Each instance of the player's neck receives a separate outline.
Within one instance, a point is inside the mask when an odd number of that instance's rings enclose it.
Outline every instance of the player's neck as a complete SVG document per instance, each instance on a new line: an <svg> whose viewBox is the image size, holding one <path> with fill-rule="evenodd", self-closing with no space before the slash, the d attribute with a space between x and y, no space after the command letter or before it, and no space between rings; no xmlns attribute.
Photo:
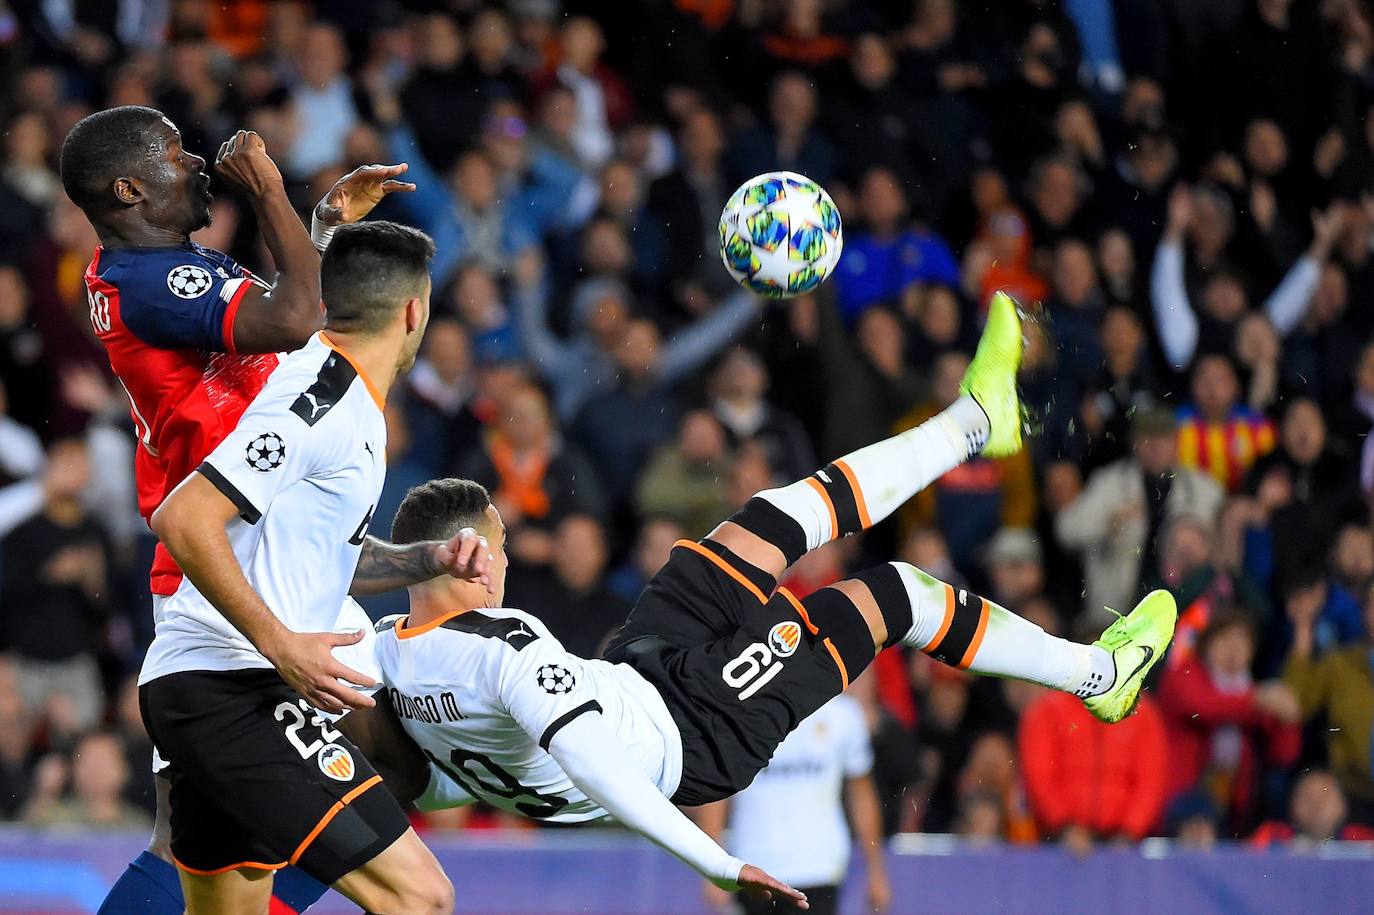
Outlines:
<svg viewBox="0 0 1374 915"><path fill-rule="evenodd" d="M406 625L414 627L446 617L457 617L472 610L480 610L489 604L485 586L471 581L460 581L453 578L437 578L422 584L412 585L408 589L411 602L411 617Z"/></svg>
<svg viewBox="0 0 1374 915"><path fill-rule="evenodd" d="M443 587L432 583L414 586L409 589L410 612L407 627L416 628L442 618L458 616L485 606L485 601L475 598L476 591L470 594L466 582L445 582ZM480 591L482 586L475 586Z"/></svg>
<svg viewBox="0 0 1374 915"><path fill-rule="evenodd" d="M101 245L106 248L144 248L177 247L185 245L190 241L189 235L182 231L164 228L143 223L128 225L115 225L105 224L96 226Z"/></svg>

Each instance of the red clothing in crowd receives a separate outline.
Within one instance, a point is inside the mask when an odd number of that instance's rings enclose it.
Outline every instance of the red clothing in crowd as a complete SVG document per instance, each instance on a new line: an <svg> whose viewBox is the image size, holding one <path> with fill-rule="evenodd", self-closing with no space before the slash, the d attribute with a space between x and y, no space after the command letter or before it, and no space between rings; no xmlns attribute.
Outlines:
<svg viewBox="0 0 1374 915"><path fill-rule="evenodd" d="M1161 817L1166 797L1166 753L1164 724L1157 706L1148 695L1142 696L1137 712L1116 725L1106 725L1092 716L1077 697L1061 692L1049 692L1034 701L1023 714L1019 734L1019 753L1029 801L1042 835L1052 837L1070 825L1080 825L1101 836L1140 839L1148 835Z"/></svg>
<svg viewBox="0 0 1374 915"><path fill-rule="evenodd" d="M1287 843L1293 839L1296 831L1293 826L1286 822L1272 819L1261 824L1249 840L1250 844L1262 848L1266 848ZM1374 841L1374 828L1356 824L1346 824L1337 833L1334 839L1342 841Z"/></svg>
<svg viewBox="0 0 1374 915"><path fill-rule="evenodd" d="M1158 693L1168 731L1170 763L1169 768L1169 796L1173 797L1198 785L1207 773L1212 754L1214 735L1218 728L1233 725L1243 728L1240 758L1230 778L1226 797L1217 799L1226 804L1233 820L1241 824L1254 799L1254 793L1263 763L1285 768L1295 763L1301 749L1301 727L1280 722L1256 705L1253 689L1237 693L1221 692L1199 658L1194 655L1182 664L1167 670L1160 683Z"/></svg>

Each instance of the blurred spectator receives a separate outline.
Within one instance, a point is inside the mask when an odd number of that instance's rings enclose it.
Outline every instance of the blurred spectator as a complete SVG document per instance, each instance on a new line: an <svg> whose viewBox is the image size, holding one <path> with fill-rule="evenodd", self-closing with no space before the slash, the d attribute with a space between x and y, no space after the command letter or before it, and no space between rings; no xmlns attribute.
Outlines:
<svg viewBox="0 0 1374 915"><path fill-rule="evenodd" d="M837 267L834 281L841 312L847 324L852 324L865 308L877 304L893 307L912 292L915 284L934 283L955 287L960 283L957 261L945 242L929 228L909 228L908 198L895 172L880 166L871 169L864 175L858 200L862 231L851 231L846 240L846 253Z"/></svg>
<svg viewBox="0 0 1374 915"><path fill-rule="evenodd" d="M1236 835L1247 831L1259 806L1262 774L1269 769L1282 769L1295 763L1300 751L1299 706L1294 694L1283 682L1254 683L1251 673L1257 650L1256 620L1240 612L1218 612L1200 636L1194 656L1168 669L1159 684L1159 699L1168 728L1170 753L1169 790L1171 797L1197 787L1207 792L1223 813L1229 830Z"/></svg>
<svg viewBox="0 0 1374 915"><path fill-rule="evenodd" d="M293 121L293 141L287 154L287 166L293 177L306 178L327 167L337 164L340 150L348 133L357 121L358 115L352 96L352 83L345 71L348 54L343 36L335 26L317 21L306 28L298 57L293 61L298 69L298 81L291 91L290 99Z"/></svg>
<svg viewBox="0 0 1374 915"><path fill-rule="evenodd" d="M33 773L32 745L33 731L32 721L25 711L23 701L18 689L18 670L8 659L0 658L0 820L16 819L26 805Z"/></svg>
<svg viewBox="0 0 1374 915"><path fill-rule="evenodd" d="M22 392L23 396L12 399L5 396L5 409L1 412L31 430L40 430L48 418L51 402L49 383L51 367L48 363L45 337L32 323L30 315L30 292L23 272L14 265L0 264L0 381L9 391Z"/></svg>
<svg viewBox="0 0 1374 915"><path fill-rule="evenodd" d="M1287 401L1279 433L1278 447L1255 463L1247 475L1247 489L1253 493L1274 476L1282 478L1292 498L1271 513L1269 529L1272 538L1275 574L1281 583L1304 570L1323 566L1338 529L1343 522L1359 519L1362 509L1357 493L1356 471L1352 462L1329 447L1326 421L1315 401L1307 398L1294 398Z"/></svg>
<svg viewBox="0 0 1374 915"><path fill-rule="evenodd" d="M422 466L431 477L439 475L453 455L470 453L478 443L481 433L481 423L472 408L476 393L470 339L460 322L437 315L429 324L420 356L405 380L404 414L409 438L406 457Z"/></svg>
<svg viewBox="0 0 1374 915"><path fill-rule="evenodd" d="M146 811L130 804L122 797L129 773L118 736L105 732L94 732L81 739L76 745L70 767L72 797L31 805L25 819L32 825L80 827L84 830L120 830L149 829L153 820Z"/></svg>
<svg viewBox="0 0 1374 915"><path fill-rule="evenodd" d="M1082 494L1060 511L1055 524L1056 538L1067 548L1082 553L1085 573L1084 607L1090 614L1100 614L1103 607L1123 609L1132 605L1141 592L1142 578L1157 565L1163 530L1174 519L1185 516L1198 519L1204 526L1213 526L1224 495L1216 483L1202 473L1179 466L1175 422L1169 410L1155 409L1138 411L1131 419L1133 455L1098 470L1090 477Z"/></svg>
<svg viewBox="0 0 1374 915"><path fill-rule="evenodd" d="M1020 609L1026 602L1041 595L1046 584L1040 543L1029 529L1004 527L991 538L984 552L983 563L987 569L991 587L989 597L1003 606Z"/></svg>
<svg viewBox="0 0 1374 915"><path fill-rule="evenodd" d="M679 523L692 540L703 537L735 509L727 498L724 484L733 470L733 461L728 449L724 428L708 410L696 410L683 417L677 440L660 448L645 468L636 487L635 506L641 515L669 517Z"/></svg>
<svg viewBox="0 0 1374 915"><path fill-rule="evenodd" d="M1318 656L1315 651L1315 631L1320 605L1315 602L1290 603L1288 610L1293 630L1293 641L1284 670L1284 679L1296 693L1304 720L1323 715L1326 725L1321 731L1330 768L1346 795L1353 811L1352 819L1374 827L1374 770L1369 749L1374 739L1374 684L1369 675L1371 643L1370 633L1374 633L1374 592L1366 595L1364 603L1365 637L1360 641Z"/></svg>
<svg viewBox="0 0 1374 915"><path fill-rule="evenodd" d="M549 327L547 293L532 276L522 276L515 297L519 332L527 357L556 393L558 416L570 420L595 393L610 388L617 378L616 364L627 337L633 309L632 296L622 283L610 278L594 278L579 285L571 300L572 332L569 339L558 338ZM736 336L757 316L757 303L744 292L737 292L712 311L661 344L654 342L652 355L643 378L657 386L670 386L691 375Z"/></svg>
<svg viewBox="0 0 1374 915"><path fill-rule="evenodd" d="M1165 728L1157 704L1148 694L1143 695L1136 713L1115 725L1106 725L1094 718L1078 699L1069 694L1046 691L1027 708L1021 721L1018 743L1029 802L1043 838L1057 839L1076 854L1086 853L1097 841L1139 840L1155 830L1166 804L1168 770Z"/></svg>
<svg viewBox="0 0 1374 915"><path fill-rule="evenodd" d="M719 839L727 822L729 826L728 850L745 861L763 861L769 872L787 875L779 878L802 890L820 912L837 912L840 887L845 880L852 848L857 847L865 858L866 902L875 911L885 910L891 902L881 831L881 815L871 774L873 757L865 714L854 696L836 696L799 724L777 749L769 763L749 787L729 799L701 808L699 823L707 834ZM746 915L774 912L773 902L741 896L737 897ZM796 836L803 831L810 837L808 855L798 856L792 851ZM729 897L708 884L707 902L728 902Z"/></svg>
<svg viewBox="0 0 1374 915"><path fill-rule="evenodd" d="M600 60L607 45L600 25L592 18L576 16L565 21L561 37L562 62L550 78L573 93L576 114L572 145L582 167L589 171L596 171L611 157L614 147L612 127L624 127L632 114L632 99L628 88L618 75Z"/></svg>
<svg viewBox="0 0 1374 915"><path fill-rule="evenodd" d="M813 471L818 465L805 429L795 417L779 409L764 398L771 384L766 366L755 352L738 346L727 353L713 373L710 382L711 406L714 416L721 423L732 448L751 440L759 443L766 451L770 464L781 478L788 480L800 479Z"/></svg>
<svg viewBox="0 0 1374 915"><path fill-rule="evenodd" d="M1180 847L1192 850L1209 851L1216 847L1221 829L1221 818L1216 805L1207 792L1199 788L1177 796L1170 804L1167 813L1168 833L1177 840Z"/></svg>
<svg viewBox="0 0 1374 915"><path fill-rule="evenodd" d="M578 414L571 433L589 454L595 454L613 504L622 505L631 498L636 480L655 449L670 438L677 427L680 405L669 380L664 375L664 362L675 347L675 341L670 341L662 347L656 324L646 319L629 320L614 354L619 377L616 383L592 397Z"/></svg>
<svg viewBox="0 0 1374 915"><path fill-rule="evenodd" d="M1178 411L1178 453L1181 466L1205 470L1231 493L1238 489L1250 467L1261 457L1273 449L1275 444L1274 423L1262 413L1243 405L1235 365L1224 355L1203 355L1196 361L1192 373L1192 401Z"/></svg>
<svg viewBox="0 0 1374 915"><path fill-rule="evenodd" d="M1248 308L1243 282L1235 273L1218 272L1209 279L1202 292L1203 314L1200 320L1190 304L1185 279L1183 237L1194 220L1194 193L1182 185L1170 196L1168 221L1152 270L1153 307L1163 349L1171 365L1178 371L1188 366L1196 352L1228 352L1235 324ZM1317 288L1323 264L1341 232L1344 208L1336 207L1313 219L1314 241L1304 256L1298 260L1261 306L1282 339L1301 323Z"/></svg>
<svg viewBox="0 0 1374 915"><path fill-rule="evenodd" d="M1250 838L1250 843L1263 849L1281 845L1301 850L1309 850L1330 841L1374 841L1374 830L1368 826L1349 822L1346 800L1339 783L1328 771L1312 770L1303 774L1293 783L1287 820L1271 820L1261 824Z"/></svg>
<svg viewBox="0 0 1374 915"><path fill-rule="evenodd" d="M649 516L642 522L628 561L608 578L608 586L625 602L633 604L649 581L667 562L674 544L686 537L686 530L672 518Z"/></svg>
<svg viewBox="0 0 1374 915"><path fill-rule="evenodd" d="M1103 356L1101 369L1095 378L1089 379L1080 410L1080 418L1085 432L1089 437L1086 465L1095 467L1127 457L1132 443L1131 424L1134 415L1159 406L1158 382L1153 361L1147 347L1147 337L1137 314L1126 305L1108 307L1102 317L1100 333Z"/></svg>
<svg viewBox="0 0 1374 915"><path fill-rule="evenodd" d="M753 127L736 137L727 154L728 183L734 188L764 170L786 170L800 173L823 185L830 181L838 167L835 146L817 128L819 103L817 87L809 77L795 70L785 70L772 79L769 91L766 124Z"/></svg>
<svg viewBox="0 0 1374 915"><path fill-rule="evenodd" d="M605 577L609 554L603 527L597 519L588 515L575 514L564 517L555 530L547 568L527 569L509 579L507 601L541 619L568 651L583 657L599 657L604 641L623 624L631 606L606 586Z"/></svg>
<svg viewBox="0 0 1374 915"><path fill-rule="evenodd" d="M519 559L519 531L527 524L547 531L571 514L605 515L605 501L592 466L580 450L561 439L543 392L529 384L510 392L500 407L501 415L482 437L480 448L465 453L456 469L456 475L482 483L492 494L492 501L513 533L511 546Z"/></svg>
<svg viewBox="0 0 1374 915"><path fill-rule="evenodd" d="M902 521L907 524L935 526L941 532L956 563L966 574L976 560L978 550L1000 528L1028 528L1033 524L1036 498L1033 471L1029 455L1023 451L1011 457L993 459L977 456L941 477L936 483L913 498L903 510ZM932 398L903 417L894 427L898 431L915 427L951 404L959 395L959 385L969 359L961 353L952 352L937 358L932 375Z"/></svg>
<svg viewBox="0 0 1374 915"><path fill-rule="evenodd" d="M677 135L677 167L654 181L648 189L648 209L661 226L666 240L662 273L675 300L683 307L698 294L698 289L726 289L722 272L716 269L720 209L733 190L733 185L728 186L721 162L725 141L724 132L719 116L707 108L696 108L685 116Z"/></svg>
<svg viewBox="0 0 1374 915"><path fill-rule="evenodd" d="M104 692L95 658L102 628L111 608L109 573L112 559L106 531L87 514L80 499L91 475L85 444L79 439L62 439L49 448L41 514L15 528L0 544L4 575L0 588L0 630L5 648L18 660L19 684L27 715L60 717L62 726L80 730L93 726L104 712ZM33 625L34 608L41 608L42 627Z"/></svg>

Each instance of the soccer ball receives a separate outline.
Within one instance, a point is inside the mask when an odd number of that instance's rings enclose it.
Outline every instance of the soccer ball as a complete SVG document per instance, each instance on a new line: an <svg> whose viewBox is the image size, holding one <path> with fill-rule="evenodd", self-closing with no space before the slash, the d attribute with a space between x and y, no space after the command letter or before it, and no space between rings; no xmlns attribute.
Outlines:
<svg viewBox="0 0 1374 915"><path fill-rule="evenodd" d="M246 449L245 458L248 464L252 469L261 473L267 473L277 468L285 459L285 445L282 439L277 434L269 432L259 435L250 441Z"/></svg>
<svg viewBox="0 0 1374 915"><path fill-rule="evenodd" d="M765 173L748 181L729 198L719 222L719 236L722 261L730 275L744 287L760 295L775 298L787 298L813 290L832 272L842 252L842 230L840 213L825 189L800 174L786 171Z"/></svg>

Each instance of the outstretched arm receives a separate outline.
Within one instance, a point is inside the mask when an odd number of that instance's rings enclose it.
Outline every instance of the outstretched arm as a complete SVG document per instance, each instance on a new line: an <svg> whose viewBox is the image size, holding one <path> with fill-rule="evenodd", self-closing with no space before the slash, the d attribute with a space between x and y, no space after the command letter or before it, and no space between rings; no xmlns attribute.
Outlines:
<svg viewBox="0 0 1374 915"><path fill-rule="evenodd" d="M370 535L365 538L349 592L353 596L366 596L403 588L445 574L490 585L486 572L491 558L487 541L472 528L465 528L449 541L426 541L402 545L392 544Z"/></svg>
<svg viewBox="0 0 1374 915"><path fill-rule="evenodd" d="M548 751L578 787L624 825L635 830L682 860L716 885L729 890L741 889L768 899L774 894L806 909L805 895L767 875L762 871L729 855L658 791L657 787L633 764L616 734L602 720L600 714L582 714L559 729L548 743Z"/></svg>

